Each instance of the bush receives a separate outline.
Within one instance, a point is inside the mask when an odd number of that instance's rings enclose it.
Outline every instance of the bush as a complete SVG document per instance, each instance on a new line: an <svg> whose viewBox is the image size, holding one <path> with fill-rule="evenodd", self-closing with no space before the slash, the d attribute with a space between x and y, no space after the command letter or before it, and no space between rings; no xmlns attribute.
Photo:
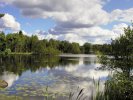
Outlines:
<svg viewBox="0 0 133 100"><path fill-rule="evenodd" d="M11 49L5 49L4 54L7 55L11 53Z"/></svg>
<svg viewBox="0 0 133 100"><path fill-rule="evenodd" d="M49 47L45 49L44 52L46 55L57 55L61 53L59 50Z"/></svg>

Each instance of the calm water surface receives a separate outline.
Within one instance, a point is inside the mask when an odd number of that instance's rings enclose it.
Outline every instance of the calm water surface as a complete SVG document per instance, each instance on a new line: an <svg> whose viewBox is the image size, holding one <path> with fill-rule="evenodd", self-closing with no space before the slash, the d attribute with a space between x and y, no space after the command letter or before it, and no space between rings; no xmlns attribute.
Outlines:
<svg viewBox="0 0 133 100"><path fill-rule="evenodd" d="M0 79L2 79L8 82L8 87L5 89L0 90L0 94L2 95L11 96L19 96L26 100L43 100L48 99L48 96L52 98L56 98L56 100L60 100L65 99L63 100L68 100L68 96L70 92L72 92L76 95L81 89L84 89L84 93L87 97L89 99L95 90L94 85L94 80L101 80L100 90L102 91L104 87L104 83L107 78L109 74L109 71L105 70L99 70L97 69L101 66L98 62L97 57L94 55L63 55L54 57L36 56L12 56L0 57Z"/></svg>

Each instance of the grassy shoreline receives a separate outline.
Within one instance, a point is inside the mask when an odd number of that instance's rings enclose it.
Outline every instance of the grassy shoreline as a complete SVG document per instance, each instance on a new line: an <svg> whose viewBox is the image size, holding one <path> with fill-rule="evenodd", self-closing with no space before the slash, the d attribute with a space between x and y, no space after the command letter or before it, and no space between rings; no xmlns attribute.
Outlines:
<svg viewBox="0 0 133 100"><path fill-rule="evenodd" d="M34 53L30 52L13 52L6 54L3 52L1 52L0 55L32 55Z"/></svg>

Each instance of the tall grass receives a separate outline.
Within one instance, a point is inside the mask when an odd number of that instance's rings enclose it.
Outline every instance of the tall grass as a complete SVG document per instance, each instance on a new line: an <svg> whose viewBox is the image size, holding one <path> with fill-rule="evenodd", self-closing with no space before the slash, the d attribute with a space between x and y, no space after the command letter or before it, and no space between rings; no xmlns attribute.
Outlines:
<svg viewBox="0 0 133 100"><path fill-rule="evenodd" d="M101 91L100 88L100 79L96 81L96 80L93 79L94 89L95 87L95 93L93 93L92 98L91 100L109 100L108 97L108 95L105 95L105 90ZM105 88L104 87L104 89L105 89Z"/></svg>

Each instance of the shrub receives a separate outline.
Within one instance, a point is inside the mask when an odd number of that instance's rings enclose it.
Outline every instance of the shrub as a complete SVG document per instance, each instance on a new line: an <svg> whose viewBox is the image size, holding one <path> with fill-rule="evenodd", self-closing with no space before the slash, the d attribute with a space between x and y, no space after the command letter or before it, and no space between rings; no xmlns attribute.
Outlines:
<svg viewBox="0 0 133 100"><path fill-rule="evenodd" d="M4 54L7 55L11 53L11 49L5 49Z"/></svg>

